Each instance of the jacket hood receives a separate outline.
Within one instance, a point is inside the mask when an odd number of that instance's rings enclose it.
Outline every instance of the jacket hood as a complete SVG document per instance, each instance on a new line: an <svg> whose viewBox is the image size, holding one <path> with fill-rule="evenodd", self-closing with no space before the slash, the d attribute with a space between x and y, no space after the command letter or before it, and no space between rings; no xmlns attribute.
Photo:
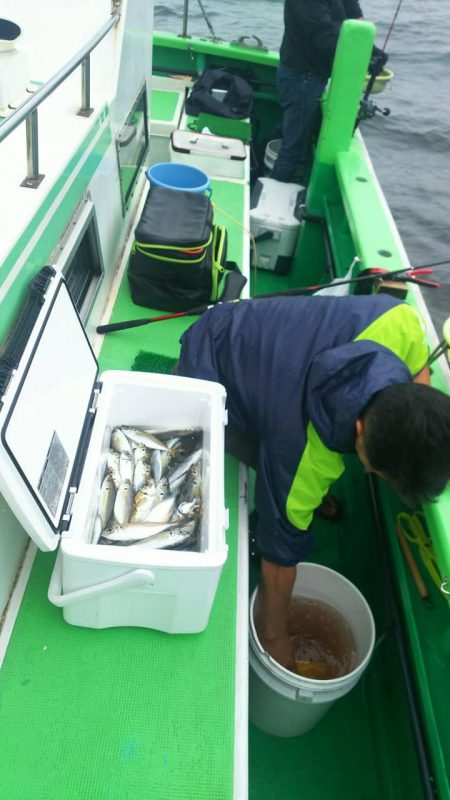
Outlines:
<svg viewBox="0 0 450 800"><path fill-rule="evenodd" d="M312 361L307 377L305 390L307 414L324 444L333 451L344 453L354 451L356 421L366 406L377 392L394 384L410 382L413 376L402 360L386 347L367 340L363 340L346 344L318 354Z"/></svg>

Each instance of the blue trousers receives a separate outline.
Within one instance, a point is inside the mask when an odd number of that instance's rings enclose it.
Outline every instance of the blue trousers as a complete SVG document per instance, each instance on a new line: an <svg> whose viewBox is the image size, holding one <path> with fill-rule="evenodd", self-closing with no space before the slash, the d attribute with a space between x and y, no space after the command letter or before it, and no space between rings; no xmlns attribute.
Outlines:
<svg viewBox="0 0 450 800"><path fill-rule="evenodd" d="M321 76L311 73L302 73L281 64L277 73L277 88L279 101L283 111L282 130L282 145L272 175L274 179L285 182L290 181L299 165L305 162L319 102L328 80Z"/></svg>

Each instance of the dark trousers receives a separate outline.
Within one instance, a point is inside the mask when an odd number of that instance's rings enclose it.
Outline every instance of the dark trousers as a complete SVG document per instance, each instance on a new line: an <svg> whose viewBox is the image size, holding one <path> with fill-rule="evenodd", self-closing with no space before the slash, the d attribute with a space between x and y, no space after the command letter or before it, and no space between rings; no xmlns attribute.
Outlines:
<svg viewBox="0 0 450 800"><path fill-rule="evenodd" d="M291 180L298 166L305 162L308 152L311 137L319 107L319 102L327 83L327 79L313 73L302 73L281 64L277 73L277 88L279 101L283 111L282 132L282 145L272 173L273 178L280 181L287 182Z"/></svg>
<svg viewBox="0 0 450 800"><path fill-rule="evenodd" d="M239 460L256 471L258 458L258 442L251 437L243 433L236 427L232 423L228 423L225 429L225 450L234 456Z"/></svg>

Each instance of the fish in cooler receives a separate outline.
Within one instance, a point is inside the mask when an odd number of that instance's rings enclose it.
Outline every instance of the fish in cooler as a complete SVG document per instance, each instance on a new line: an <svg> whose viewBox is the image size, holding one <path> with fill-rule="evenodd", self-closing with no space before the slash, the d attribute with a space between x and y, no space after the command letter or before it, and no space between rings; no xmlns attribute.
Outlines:
<svg viewBox="0 0 450 800"><path fill-rule="evenodd" d="M201 465L202 455L202 431L198 428L172 431L155 428L141 428L126 426L116 426L112 432L100 493L98 509L91 536L91 543L104 545L133 546L149 549L193 549L197 543L202 507Z"/></svg>

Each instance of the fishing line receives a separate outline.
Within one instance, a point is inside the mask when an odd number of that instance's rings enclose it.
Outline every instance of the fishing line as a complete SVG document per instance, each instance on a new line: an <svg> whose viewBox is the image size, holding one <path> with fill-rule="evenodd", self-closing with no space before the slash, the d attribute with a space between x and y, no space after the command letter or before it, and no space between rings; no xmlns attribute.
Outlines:
<svg viewBox="0 0 450 800"><path fill-rule="evenodd" d="M399 0L395 13L390 26L383 45L381 49L384 51L389 40L391 34L395 25L396 20L400 10L403 0Z"/></svg>
<svg viewBox="0 0 450 800"><path fill-rule="evenodd" d="M218 206L214 201L211 201L213 208L221 214L222 214L233 222L249 236L251 243L253 255L254 281L255 289L256 285L257 274L256 272L258 259L256 241L251 229L242 224L241 222L223 209Z"/></svg>

